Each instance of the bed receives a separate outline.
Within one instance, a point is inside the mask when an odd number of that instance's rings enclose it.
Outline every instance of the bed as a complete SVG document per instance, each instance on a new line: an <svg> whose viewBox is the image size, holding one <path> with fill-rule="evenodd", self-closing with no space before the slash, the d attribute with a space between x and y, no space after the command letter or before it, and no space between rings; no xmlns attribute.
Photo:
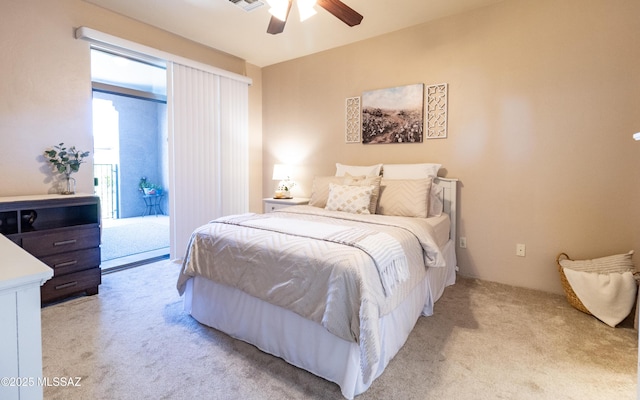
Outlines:
<svg viewBox="0 0 640 400"><path fill-rule="evenodd" d="M318 206L314 191L310 204L290 207L266 214L243 214L220 218L195 230L189 243L177 285L184 298L184 309L201 323L256 346L263 351L282 358L289 363L339 385L343 396L350 399L367 390L406 341L420 315L432 316L434 304L447 286L455 283L456 264L455 243L457 180L430 176L426 204L439 203L440 213L423 218L407 217L391 209L398 204L389 196L402 179L375 177L376 171L361 184L344 185L331 183L329 197L324 207ZM387 205L380 214L346 212L332 203L337 189L352 190L351 186L360 186L369 193L371 179L381 181L377 195L369 198L371 207ZM341 174L338 166L336 176L325 181L348 180L359 175Z"/></svg>

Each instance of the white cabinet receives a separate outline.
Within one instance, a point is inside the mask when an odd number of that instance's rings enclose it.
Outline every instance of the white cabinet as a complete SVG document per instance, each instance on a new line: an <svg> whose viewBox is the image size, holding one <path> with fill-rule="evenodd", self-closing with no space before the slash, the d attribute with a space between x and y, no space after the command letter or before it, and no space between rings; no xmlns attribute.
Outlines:
<svg viewBox="0 0 640 400"><path fill-rule="evenodd" d="M276 210L295 205L304 205L308 204L309 200L308 198L302 198L282 199L268 198L264 198L263 201L264 213L272 212Z"/></svg>
<svg viewBox="0 0 640 400"><path fill-rule="evenodd" d="M2 235L0 237L0 294L0 352L0 399L43 399L43 389L40 381L42 377L42 352L40 286L53 276L53 270Z"/></svg>

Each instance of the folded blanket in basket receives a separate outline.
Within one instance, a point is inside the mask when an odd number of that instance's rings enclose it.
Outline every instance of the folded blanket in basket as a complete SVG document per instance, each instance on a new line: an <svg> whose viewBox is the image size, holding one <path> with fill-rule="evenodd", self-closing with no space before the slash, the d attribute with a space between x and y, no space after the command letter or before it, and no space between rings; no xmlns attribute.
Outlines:
<svg viewBox="0 0 640 400"><path fill-rule="evenodd" d="M627 317L631 311L635 302L637 286L636 281L633 275L634 269L631 259L633 252L590 260L559 260L567 279L576 295L591 314L608 325L614 327Z"/></svg>

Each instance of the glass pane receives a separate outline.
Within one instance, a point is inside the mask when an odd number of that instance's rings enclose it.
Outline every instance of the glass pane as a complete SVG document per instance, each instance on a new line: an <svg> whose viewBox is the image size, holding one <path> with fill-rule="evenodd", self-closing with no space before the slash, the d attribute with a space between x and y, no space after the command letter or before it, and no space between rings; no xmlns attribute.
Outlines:
<svg viewBox="0 0 640 400"><path fill-rule="evenodd" d="M162 95L166 95L166 69L141 62L95 49L91 49L91 67L92 81Z"/></svg>

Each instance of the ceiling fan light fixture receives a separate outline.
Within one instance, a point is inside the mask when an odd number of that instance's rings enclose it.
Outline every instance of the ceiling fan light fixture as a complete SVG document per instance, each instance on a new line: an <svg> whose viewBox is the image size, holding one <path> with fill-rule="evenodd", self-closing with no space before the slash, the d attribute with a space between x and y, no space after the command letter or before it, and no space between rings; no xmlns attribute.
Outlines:
<svg viewBox="0 0 640 400"><path fill-rule="evenodd" d="M265 0L272 8L268 11L272 14L267 29L267 33L274 35L282 33L285 27L293 1L294 0ZM317 4L350 27L361 24L363 16L339 0L323 0ZM318 0L297 0L299 13L302 21L307 19L316 13L314 6Z"/></svg>
<svg viewBox="0 0 640 400"><path fill-rule="evenodd" d="M276 18L282 21L286 21L288 10L289 4L289 0L267 0L267 2L270 6L269 13L273 15Z"/></svg>
<svg viewBox="0 0 640 400"><path fill-rule="evenodd" d="M317 13L315 9L313 8L316 4L316 0L297 0L299 15L300 13L300 22L304 21Z"/></svg>

